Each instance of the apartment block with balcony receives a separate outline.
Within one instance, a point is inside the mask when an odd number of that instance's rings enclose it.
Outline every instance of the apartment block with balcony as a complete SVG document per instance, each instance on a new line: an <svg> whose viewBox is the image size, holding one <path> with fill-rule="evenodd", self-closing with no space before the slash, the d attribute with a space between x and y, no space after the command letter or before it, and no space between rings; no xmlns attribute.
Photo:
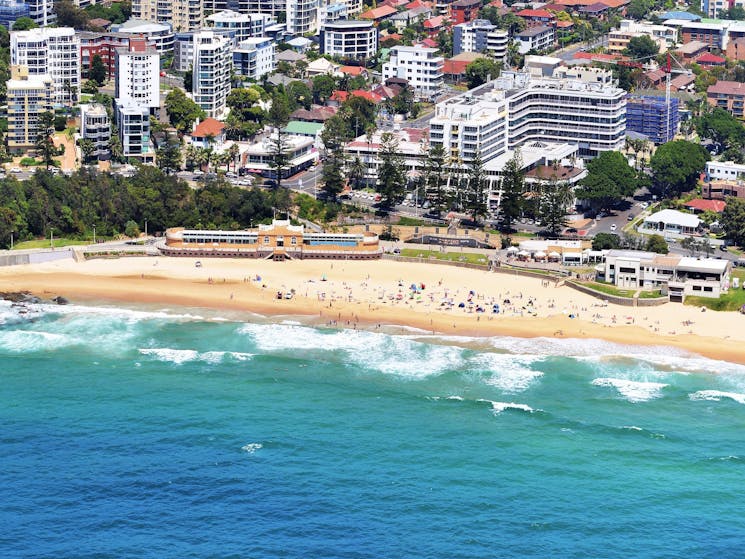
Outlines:
<svg viewBox="0 0 745 559"><path fill-rule="evenodd" d="M242 41L232 53L233 67L235 73L248 79L252 79L258 81L264 76L273 72L276 67L275 54L275 43L270 39L266 37L253 37Z"/></svg>
<svg viewBox="0 0 745 559"><path fill-rule="evenodd" d="M233 65L233 59L230 39L214 31L200 31L194 34L194 44L192 94L195 102L206 112L207 116L219 119L224 115L226 108L226 101L230 88L230 72Z"/></svg>
<svg viewBox="0 0 745 559"><path fill-rule="evenodd" d="M741 119L745 119L745 83L730 81L719 80L707 89L707 101L710 106L714 107L718 107L728 111L737 118Z"/></svg>
<svg viewBox="0 0 745 559"><path fill-rule="evenodd" d="M198 29L203 25L204 15L204 5L202 0L132 0L132 15L133 19L169 24L175 32Z"/></svg>
<svg viewBox="0 0 745 559"><path fill-rule="evenodd" d="M55 25L57 21L57 16L54 10L54 0L29 0L26 2L29 7L29 16L38 26L43 27Z"/></svg>
<svg viewBox="0 0 745 559"><path fill-rule="evenodd" d="M369 59L374 57L378 49L378 30L371 21L340 20L332 23L326 23L321 29L321 48L323 53L333 56L338 56L342 58Z"/></svg>
<svg viewBox="0 0 745 559"><path fill-rule="evenodd" d="M307 33L313 33L317 31L319 26L319 0L287 0L286 5L286 18L287 32L299 35L303 35Z"/></svg>
<svg viewBox="0 0 745 559"><path fill-rule="evenodd" d="M173 28L170 23L156 23L152 21L145 21L134 19L130 19L123 23L112 26L112 31L133 38L146 38L151 45L156 49L161 56L166 56L172 53L174 46L174 37Z"/></svg>
<svg viewBox="0 0 745 559"><path fill-rule="evenodd" d="M383 65L383 80L394 78L405 79L419 97L430 97L437 94L443 86L444 82L443 68L444 64L444 58L437 55L438 49L415 46L396 46L391 49L389 61Z"/></svg>
<svg viewBox="0 0 745 559"><path fill-rule="evenodd" d="M11 65L22 65L27 67L30 76L37 75L49 75L54 82L54 94L53 98L55 105L61 106L73 103L80 97L81 74L80 65L80 42L73 29L68 27L60 28L39 28L26 31L18 31L10 33Z"/></svg>
<svg viewBox="0 0 745 559"><path fill-rule="evenodd" d="M152 114L160 108L160 56L156 50L148 45L146 39L131 39L127 47L117 49L115 55L115 97L125 104L134 103L147 108Z"/></svg>
<svg viewBox="0 0 745 559"><path fill-rule="evenodd" d="M556 42L556 32L554 27L550 26L533 26L515 34L514 39L518 47L518 53L525 54L531 51L541 52L553 50Z"/></svg>
<svg viewBox="0 0 745 559"><path fill-rule="evenodd" d="M115 112L119 138L122 149L122 155L126 158L132 158L140 160L144 163L155 163L155 152L150 141L150 113L147 107L131 102L127 102L115 99Z"/></svg>
<svg viewBox="0 0 745 559"><path fill-rule="evenodd" d="M263 35L267 26L276 23L272 16L265 14L252 14L240 13L229 10L225 10L212 14L205 19L208 26L217 30L224 30L233 32L237 44L251 37L258 37Z"/></svg>
<svg viewBox="0 0 745 559"><path fill-rule="evenodd" d="M453 52L456 56L464 52L473 52L488 53L496 59L501 61L506 58L509 39L509 35L507 31L499 29L487 20L479 19L460 24L453 27Z"/></svg>
<svg viewBox="0 0 745 559"><path fill-rule="evenodd" d="M37 139L39 132L39 117L41 113L53 110L53 81L49 75L39 74L32 76L26 66L11 66L11 79L6 82L7 90L7 104L8 126L7 139L8 147L11 152L23 151L33 146Z"/></svg>
<svg viewBox="0 0 745 559"><path fill-rule="evenodd" d="M0 24L10 30L17 19L30 16L30 9L27 3L14 0L0 0Z"/></svg>
<svg viewBox="0 0 745 559"><path fill-rule="evenodd" d="M482 97L496 99L503 98L508 101L509 113L509 148L513 148L532 141L576 144L579 149L579 155L586 159L595 157L604 151L618 151L624 147L626 128L626 92L612 84L561 77L540 77L521 72L504 72L500 78L481 87L479 92Z"/></svg>
<svg viewBox="0 0 745 559"><path fill-rule="evenodd" d="M488 161L506 152L508 148L508 102L504 99L475 99L465 95L437 104L434 117L430 120L430 146L442 146L447 160L468 164L478 155L482 161Z"/></svg>
<svg viewBox="0 0 745 559"><path fill-rule="evenodd" d="M102 104L81 104L81 134L84 139L89 140L93 143L94 149L89 156L101 160L108 160L110 156L111 125L107 110Z"/></svg>

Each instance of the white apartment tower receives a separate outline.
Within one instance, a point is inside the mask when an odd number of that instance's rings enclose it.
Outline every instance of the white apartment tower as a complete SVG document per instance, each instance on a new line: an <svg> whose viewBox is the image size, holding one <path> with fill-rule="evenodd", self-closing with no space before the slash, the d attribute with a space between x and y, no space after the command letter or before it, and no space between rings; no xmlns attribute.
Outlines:
<svg viewBox="0 0 745 559"><path fill-rule="evenodd" d="M160 56L154 48L148 46L147 39L130 39L129 46L116 49L115 60L115 98L126 104L134 103L146 107L152 112L158 109L160 105L159 75L160 61Z"/></svg>
<svg viewBox="0 0 745 559"><path fill-rule="evenodd" d="M321 49L322 53L343 58L368 59L374 57L378 49L378 30L371 21L340 20L335 22L327 23L322 26L321 39Z"/></svg>
<svg viewBox="0 0 745 559"><path fill-rule="evenodd" d="M35 23L41 27L44 27L56 24L57 18L56 14L54 11L54 0L28 0L27 3L30 9L29 16Z"/></svg>
<svg viewBox="0 0 745 559"><path fill-rule="evenodd" d="M319 16L319 6L326 3L322 0L287 0L286 5L286 12L287 32L299 35L315 32L318 28Z"/></svg>
<svg viewBox="0 0 745 559"><path fill-rule="evenodd" d="M132 18L163 23L169 23L175 32L197 29L202 26L204 17L203 1L199 0L132 0Z"/></svg>
<svg viewBox="0 0 745 559"><path fill-rule="evenodd" d="M54 103L59 106L73 103L80 97L80 41L73 28L63 27L61 28L41 28L24 31L10 32L11 64L27 66L30 76L48 74L54 82Z"/></svg>
<svg viewBox="0 0 745 559"><path fill-rule="evenodd" d="M212 14L205 19L208 26L221 31L227 30L235 33L235 42L239 43L251 37L256 37L263 36L267 26L276 22L269 14L250 14L240 13L229 10L225 10Z"/></svg>
<svg viewBox="0 0 745 559"><path fill-rule="evenodd" d="M442 146L447 160L453 164L461 165L473 161L478 153L481 161L488 161L508 151L508 103L505 99L478 100L465 96L461 96L437 105L435 115L430 122L430 146Z"/></svg>
<svg viewBox="0 0 745 559"><path fill-rule="evenodd" d="M230 89L230 73L233 62L230 39L213 31L201 31L194 34L193 83L192 94L196 103L212 118L220 118L226 110L226 99Z"/></svg>
<svg viewBox="0 0 745 559"><path fill-rule="evenodd" d="M420 97L428 97L436 93L442 88L444 81L443 67L445 58L436 55L438 49L409 46L396 46L391 49L389 61L383 65L383 79L397 78L406 79Z"/></svg>

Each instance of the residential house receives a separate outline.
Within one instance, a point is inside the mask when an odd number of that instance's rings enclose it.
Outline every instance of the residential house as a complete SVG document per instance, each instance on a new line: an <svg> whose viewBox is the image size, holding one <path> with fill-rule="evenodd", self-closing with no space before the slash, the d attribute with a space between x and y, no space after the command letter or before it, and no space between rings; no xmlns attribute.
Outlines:
<svg viewBox="0 0 745 559"><path fill-rule="evenodd" d="M213 118L208 117L197 124L189 137L190 144L196 147L207 149L211 148L217 151L220 151L225 141L225 124Z"/></svg>

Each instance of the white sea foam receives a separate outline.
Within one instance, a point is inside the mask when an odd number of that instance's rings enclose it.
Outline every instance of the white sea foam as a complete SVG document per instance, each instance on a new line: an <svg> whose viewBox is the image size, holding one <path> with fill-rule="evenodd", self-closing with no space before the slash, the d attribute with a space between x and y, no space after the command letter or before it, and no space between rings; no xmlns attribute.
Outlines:
<svg viewBox="0 0 745 559"><path fill-rule="evenodd" d="M611 387L616 389L627 400L634 403L647 401L661 397L662 389L669 385L663 383L638 381L616 378L597 378L592 381L592 385L603 387Z"/></svg>
<svg viewBox="0 0 745 559"><path fill-rule="evenodd" d="M506 410L515 410L532 413L536 410L525 404L510 402L502 402L483 399L476 400L480 402L485 402L490 404L495 414L503 413Z"/></svg>
<svg viewBox="0 0 745 559"><path fill-rule="evenodd" d="M9 330L7 331L0 331L0 348L15 353L23 353L37 351L53 350L76 344L76 340L66 335L41 331L21 330Z"/></svg>
<svg viewBox="0 0 745 559"><path fill-rule="evenodd" d="M260 443L249 443L240 448L242 450L249 454L253 454L258 450L262 449L263 445Z"/></svg>
<svg viewBox="0 0 745 559"><path fill-rule="evenodd" d="M150 356L160 361L169 362L179 365L187 362L196 361L203 361L212 364L220 363L228 357L237 361L245 361L250 359L254 355L249 353L217 351L199 352L195 350L185 349L157 348L142 348L138 350L141 354Z"/></svg>
<svg viewBox="0 0 745 559"><path fill-rule="evenodd" d="M417 342L404 337L364 331L350 330L326 331L310 327L281 324L261 325L247 323L241 326L237 331L251 337L259 350L271 353L276 352L291 352L295 354L300 350L307 352L341 352L345 361L350 361L363 369L377 370L383 373L415 379L419 379L461 367L464 361L462 348Z"/></svg>
<svg viewBox="0 0 745 559"><path fill-rule="evenodd" d="M544 374L529 367L543 358L537 356L494 353L479 353L470 360L470 365L479 368L484 368L490 371L491 375L485 378L484 382L506 393L516 393L525 391L538 379Z"/></svg>
<svg viewBox="0 0 745 559"><path fill-rule="evenodd" d="M720 401L724 398L729 399L741 404L745 404L745 394L713 390L702 390L689 395L689 399L695 401Z"/></svg>

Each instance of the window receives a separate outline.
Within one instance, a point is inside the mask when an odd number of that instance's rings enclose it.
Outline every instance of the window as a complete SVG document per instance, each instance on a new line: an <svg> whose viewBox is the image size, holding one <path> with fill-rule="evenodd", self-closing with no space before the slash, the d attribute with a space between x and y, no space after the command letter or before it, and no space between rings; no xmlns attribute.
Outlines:
<svg viewBox="0 0 745 559"><path fill-rule="evenodd" d="M269 236L264 236L264 244L269 244Z"/></svg>

